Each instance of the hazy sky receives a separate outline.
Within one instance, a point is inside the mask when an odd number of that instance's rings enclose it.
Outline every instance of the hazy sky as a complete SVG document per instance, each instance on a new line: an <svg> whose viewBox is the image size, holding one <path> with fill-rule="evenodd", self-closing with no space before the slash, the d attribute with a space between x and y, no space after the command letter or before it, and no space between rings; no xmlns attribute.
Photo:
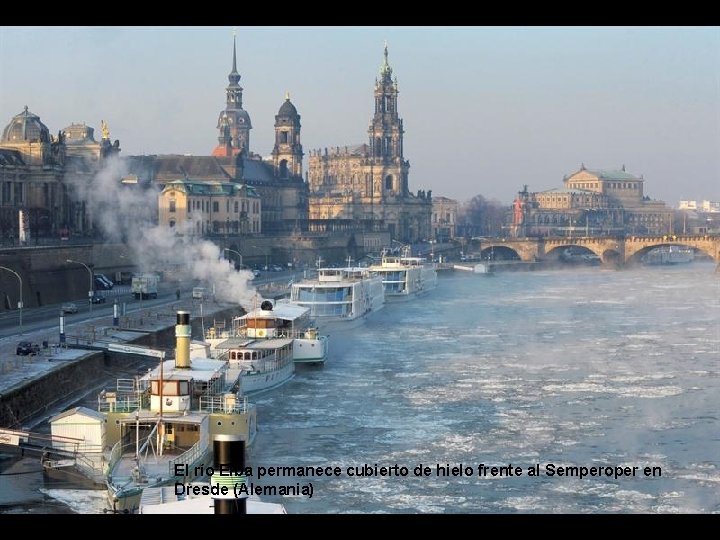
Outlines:
<svg viewBox="0 0 720 540"><path fill-rule="evenodd" d="M720 28L573 27L241 27L237 28L238 66L244 91L243 105L252 119L251 150L265 156L272 151L274 118L287 90L302 117L302 141L306 154L311 149L365 142L373 108L373 84L382 60L383 40L388 40L391 65L400 83L399 111L405 126L405 157L410 160L410 190L431 189L433 194L466 200L477 194L509 203L525 183L533 192L562 186L563 175L577 171L583 161L588 168L618 168L625 164L628 171L645 177L645 194L676 206L679 199L720 199ZM95 126L98 140L101 119L108 121L112 139L121 139L122 155L172 153L208 155L217 143L217 116L225 104L225 89L232 56L232 27L0 27L0 122L5 124L26 105L55 133L75 121Z"/></svg>

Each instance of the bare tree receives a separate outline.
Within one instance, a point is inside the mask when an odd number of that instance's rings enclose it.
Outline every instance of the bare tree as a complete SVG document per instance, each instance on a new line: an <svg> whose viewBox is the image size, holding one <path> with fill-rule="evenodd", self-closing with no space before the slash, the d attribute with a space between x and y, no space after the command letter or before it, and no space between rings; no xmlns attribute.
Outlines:
<svg viewBox="0 0 720 540"><path fill-rule="evenodd" d="M493 236L500 235L508 212L508 208L498 201L492 200L488 200L483 196L479 194L468 201L461 204L459 211L458 221L464 236L468 237L477 236Z"/></svg>

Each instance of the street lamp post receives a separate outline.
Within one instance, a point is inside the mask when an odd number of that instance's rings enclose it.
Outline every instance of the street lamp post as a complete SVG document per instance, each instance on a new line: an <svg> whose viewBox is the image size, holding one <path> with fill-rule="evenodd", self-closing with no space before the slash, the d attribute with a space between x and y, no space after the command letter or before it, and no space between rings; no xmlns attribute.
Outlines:
<svg viewBox="0 0 720 540"><path fill-rule="evenodd" d="M89 286L90 286L88 294L90 306L90 313L92 313L93 306L93 302L92 302L94 294L94 278L92 269L86 264L82 262L75 260L70 259L66 259L66 263L74 263L82 265L89 273Z"/></svg>
<svg viewBox="0 0 720 540"><path fill-rule="evenodd" d="M223 251L227 251L235 254L238 255L239 259L239 263L242 269L243 263L243 258L242 254L235 250L230 249L225 247Z"/></svg>
<svg viewBox="0 0 720 540"><path fill-rule="evenodd" d="M22 320L23 298L23 294L22 279L20 275L15 271L9 268L0 265L0 269L5 270L12 273L18 278L19 282L19 300L18 304L19 312L19 325L20 333L22 333Z"/></svg>

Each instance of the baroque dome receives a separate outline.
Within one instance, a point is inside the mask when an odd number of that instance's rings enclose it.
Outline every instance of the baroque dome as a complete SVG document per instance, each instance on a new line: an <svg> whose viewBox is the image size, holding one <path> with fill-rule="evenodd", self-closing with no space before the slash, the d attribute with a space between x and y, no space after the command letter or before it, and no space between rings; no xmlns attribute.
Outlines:
<svg viewBox="0 0 720 540"><path fill-rule="evenodd" d="M50 134L48 128L41 122L40 117L29 111L26 105L23 112L13 117L10 122L3 131L2 138L2 142L19 142L23 141L34 142L50 142Z"/></svg>

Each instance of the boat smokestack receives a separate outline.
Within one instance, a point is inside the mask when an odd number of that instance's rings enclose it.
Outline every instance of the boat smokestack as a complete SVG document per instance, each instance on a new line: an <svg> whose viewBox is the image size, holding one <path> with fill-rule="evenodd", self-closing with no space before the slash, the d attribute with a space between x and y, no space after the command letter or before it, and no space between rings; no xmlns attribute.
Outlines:
<svg viewBox="0 0 720 540"><path fill-rule="evenodd" d="M211 485L228 486L228 495L213 495L214 514L223 514L242 515L246 514L246 495L237 492L237 487L246 483L248 479L244 476L245 462L245 442L240 436L227 434L219 434L214 437L213 443L214 463L214 473L211 478Z"/></svg>
<svg viewBox="0 0 720 540"><path fill-rule="evenodd" d="M175 364L176 368L190 368L190 343L191 335L190 316L189 312L183 311L178 311L177 315L175 331L176 339Z"/></svg>

